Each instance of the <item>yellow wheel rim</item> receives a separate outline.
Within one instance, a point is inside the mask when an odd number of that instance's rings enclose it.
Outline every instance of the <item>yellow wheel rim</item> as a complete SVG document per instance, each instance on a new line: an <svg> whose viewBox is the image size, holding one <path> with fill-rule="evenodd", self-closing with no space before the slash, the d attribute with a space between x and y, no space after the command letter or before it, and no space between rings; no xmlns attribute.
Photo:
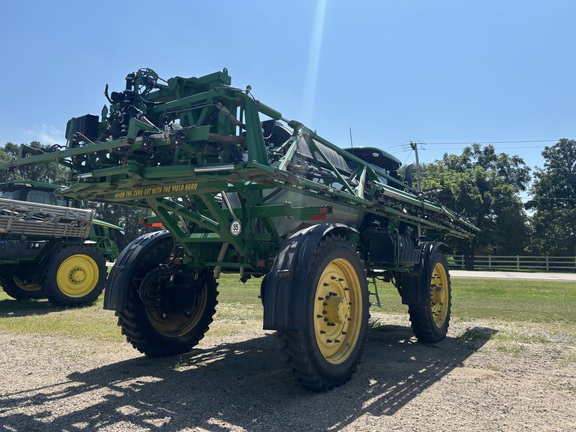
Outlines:
<svg viewBox="0 0 576 432"><path fill-rule="evenodd" d="M430 295L430 305L433 318L435 325L439 328L443 325L448 315L449 301L449 287L448 278L445 267L440 262L435 264L431 278Z"/></svg>
<svg viewBox="0 0 576 432"><path fill-rule="evenodd" d="M81 254L77 254L69 257L61 263L57 271L57 285L62 293L69 297L78 298L83 297L92 292L98 283L99 275L99 271L97 263L89 256Z"/></svg>
<svg viewBox="0 0 576 432"><path fill-rule="evenodd" d="M325 268L318 282L314 300L314 331L317 344L324 358L332 364L339 364L347 360L357 344L360 332L363 317L361 283L354 268L346 259L335 259Z"/></svg>
<svg viewBox="0 0 576 432"><path fill-rule="evenodd" d="M161 309L151 307L147 307L147 311L150 322L158 332L168 337L178 337L186 335L196 327L201 319L208 302L208 288L206 284L199 293L194 307L192 311L178 314L164 314Z"/></svg>
<svg viewBox="0 0 576 432"><path fill-rule="evenodd" d="M36 292L40 290L42 288L40 284L26 284L21 278L17 276L13 276L14 283L21 289L28 292Z"/></svg>

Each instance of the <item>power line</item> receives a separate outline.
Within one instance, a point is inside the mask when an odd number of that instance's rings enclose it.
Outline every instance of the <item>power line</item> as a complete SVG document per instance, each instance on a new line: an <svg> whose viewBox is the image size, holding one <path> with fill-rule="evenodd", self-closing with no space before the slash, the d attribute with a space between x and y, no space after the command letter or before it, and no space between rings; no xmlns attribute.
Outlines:
<svg viewBox="0 0 576 432"><path fill-rule="evenodd" d="M457 142L426 142L426 144L435 145L460 145L483 144L502 144L533 143L556 142L559 140L557 139L545 139L543 140L520 140L498 141L479 141Z"/></svg>
<svg viewBox="0 0 576 432"><path fill-rule="evenodd" d="M559 141L558 139L540 139L536 140L513 140L491 141L466 141L456 142L458 141L450 142L429 142L415 141L407 142L401 145L386 147L386 151L408 153L407 160L412 153L412 149L410 147L410 142L417 142L420 147L420 150L426 151L427 150L440 150L436 147L432 147L425 149L426 145L436 146L440 145L445 146L457 146L479 144L483 145L492 144L516 144L539 143L555 143ZM506 150L531 149L542 149L542 145L535 145L531 146L507 146L498 148L499 151Z"/></svg>
<svg viewBox="0 0 576 432"><path fill-rule="evenodd" d="M558 139L541 139L537 140L515 140L493 141L468 141L456 142L458 141L450 142L432 142L412 141L399 145L385 147L387 151L400 151L405 152L410 151L410 142L417 142L421 146L420 150L426 150L424 146L429 145L457 146L466 145L480 144L484 145L489 144L515 144L538 143L547 143L558 142ZM524 146L521 148L542 148L542 146ZM519 147L502 147L499 149L514 149Z"/></svg>
<svg viewBox="0 0 576 432"><path fill-rule="evenodd" d="M406 150L404 151L409 151L409 152L406 158L403 163L403 165L406 165L406 163L412 154L412 150L410 149L411 150Z"/></svg>
<svg viewBox="0 0 576 432"><path fill-rule="evenodd" d="M543 147L541 146L500 146L495 149L499 151L506 150L512 150L533 149L543 149ZM442 150L437 147L430 147L429 150L437 150L435 151ZM425 150L427 149L422 149Z"/></svg>

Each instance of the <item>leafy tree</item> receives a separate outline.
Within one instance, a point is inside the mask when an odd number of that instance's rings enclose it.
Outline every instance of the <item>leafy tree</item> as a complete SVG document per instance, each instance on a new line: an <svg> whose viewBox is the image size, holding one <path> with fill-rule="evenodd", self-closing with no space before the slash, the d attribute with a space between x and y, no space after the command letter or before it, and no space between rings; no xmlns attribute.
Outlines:
<svg viewBox="0 0 576 432"><path fill-rule="evenodd" d="M472 147L466 147L461 155L444 154L443 159L422 167L423 179L423 190L437 197L441 203L468 218L481 230L472 242L464 241L455 241L455 254L464 254L467 258L467 267L471 269L474 253L489 254L514 255L522 252L528 241L528 230L527 217L520 196L520 191L525 191L530 180L530 169L520 157L496 152L492 144L485 147L475 143Z"/></svg>
<svg viewBox="0 0 576 432"><path fill-rule="evenodd" d="M576 256L576 140L562 139L552 147L546 147L542 153L544 160L544 169L537 169L535 173L535 181L531 190L532 198L527 204L527 208L534 211L531 222L534 231L529 251L533 254L555 256Z"/></svg>
<svg viewBox="0 0 576 432"><path fill-rule="evenodd" d="M151 211L147 209L131 206L89 201L86 203L88 207L96 210L96 217L100 219L117 225L125 229L124 244L120 245L121 249L129 244L133 240L142 235L152 230L145 227L139 222L140 218L151 215Z"/></svg>
<svg viewBox="0 0 576 432"><path fill-rule="evenodd" d="M39 163L11 168L7 170L0 170L0 181L24 180L35 181L58 184L65 184L67 180L69 172L67 168L61 165L56 161ZM9 142L4 148L0 148L0 163L4 163L9 162L15 159L19 156L20 146ZM29 143L29 147L46 152L52 150L52 146L45 146L36 141Z"/></svg>

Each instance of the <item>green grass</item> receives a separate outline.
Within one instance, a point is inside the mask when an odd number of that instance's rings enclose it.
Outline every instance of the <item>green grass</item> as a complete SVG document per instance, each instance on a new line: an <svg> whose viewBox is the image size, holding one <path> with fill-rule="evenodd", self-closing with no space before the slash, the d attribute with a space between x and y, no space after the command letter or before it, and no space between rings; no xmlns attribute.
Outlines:
<svg viewBox="0 0 576 432"><path fill-rule="evenodd" d="M533 322L559 322L576 324L576 285L571 282L481 279L453 278L452 283L452 315L464 320L487 319L510 322L524 321ZM379 294L383 311L398 313L403 313L407 311L407 306L401 304L400 298L395 288L391 284L379 283Z"/></svg>
<svg viewBox="0 0 576 432"><path fill-rule="evenodd" d="M476 319L510 322L559 323L572 327L576 322L576 286L569 282L471 279L459 279L452 280L453 294L452 317L472 321ZM18 301L10 299L4 292L0 290L0 331L46 335L54 335L86 339L119 342L123 340L113 312L104 310L102 297L92 306L81 308L61 308L52 306L46 301ZM230 335L262 324L262 306L259 297L261 279L251 279L243 285L237 275L223 275L219 280L219 304L210 335ZM406 313L408 307L402 304L396 289L390 284L379 283L379 290L382 308L376 310L386 313Z"/></svg>
<svg viewBox="0 0 576 432"><path fill-rule="evenodd" d="M261 305L260 292L260 285L263 278L251 278L246 283L242 283L238 275L234 274L223 274L218 280L219 302L223 303L249 305Z"/></svg>
<svg viewBox="0 0 576 432"><path fill-rule="evenodd" d="M104 311L102 297L92 306L77 308L66 308L53 306L47 300L29 301L21 301L13 300L1 290L0 295L0 331L31 334L64 336L85 339L108 341L122 341L119 329L116 325L116 318L113 311Z"/></svg>
<svg viewBox="0 0 576 432"><path fill-rule="evenodd" d="M13 300L0 289L0 331L44 335L54 335L85 339L119 342L124 340L120 329L116 324L116 318L113 311L103 310L103 295L94 305L80 308L66 308L53 306L47 300L29 301L21 301ZM238 275L223 275L219 281L219 303L214 323L209 334L219 336L230 335L240 332L243 328L257 324L261 325L263 312L260 298L260 279L251 279L245 284L240 283Z"/></svg>
<svg viewBox="0 0 576 432"><path fill-rule="evenodd" d="M453 293L453 314L465 319L472 319L479 318L521 322L547 322L576 323L576 285L571 282L545 281L497 280L467 279L456 279L452 281Z"/></svg>

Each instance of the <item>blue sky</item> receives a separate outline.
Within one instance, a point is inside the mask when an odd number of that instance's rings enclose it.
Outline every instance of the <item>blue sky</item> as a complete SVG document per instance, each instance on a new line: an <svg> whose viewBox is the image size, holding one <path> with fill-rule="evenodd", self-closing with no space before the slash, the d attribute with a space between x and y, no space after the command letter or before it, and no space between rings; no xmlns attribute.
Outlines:
<svg viewBox="0 0 576 432"><path fill-rule="evenodd" d="M419 142L421 162L433 162L446 152L459 154L466 143L493 143L497 151L520 155L530 167L542 165L541 150L561 138L576 138L576 74L574 48L576 40L576 2L571 0L487 0L483 1L413 0L311 0L177 1L31 1L0 1L0 93L3 99L0 120L0 145L38 140L44 144L62 143L67 119L89 113L99 114L106 101L103 94L105 83L113 90L123 90L125 74L142 67L152 68L162 77L202 75L227 68L236 87L251 85L255 97L281 111L285 118L300 120L337 145L349 147L351 129L354 146L375 146L390 151L406 164L414 160L408 142Z"/></svg>

